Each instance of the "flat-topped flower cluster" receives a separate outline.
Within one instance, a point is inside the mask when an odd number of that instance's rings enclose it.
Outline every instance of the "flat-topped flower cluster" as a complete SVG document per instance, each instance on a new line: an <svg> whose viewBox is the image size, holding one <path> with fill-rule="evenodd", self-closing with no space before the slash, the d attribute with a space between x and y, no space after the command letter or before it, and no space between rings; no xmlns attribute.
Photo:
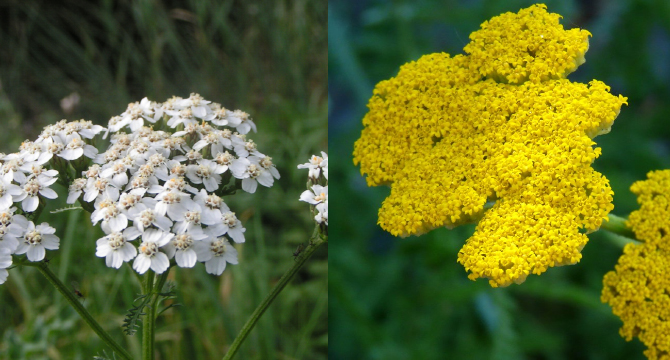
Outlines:
<svg viewBox="0 0 670 360"><path fill-rule="evenodd" d="M192 267L198 262L204 262L208 273L220 275L228 263L237 264L237 252L230 242L244 242L245 227L222 198L240 189L253 194L259 184L269 188L280 176L271 158L258 151L256 144L247 134L257 128L248 114L239 110L232 111L192 93L189 98L174 97L161 104L146 99L131 104L123 114L111 118L106 129L89 121L61 122L46 127L36 142L24 142L19 153L3 156L2 175L0 182L0 224L0 280L5 281L12 254L26 253L29 261L41 261L44 257L44 249L58 249L58 239L54 234L55 230L46 224L36 226L23 215L37 216L44 206L42 198L54 199L57 195L49 186L57 181L68 186L67 204L81 203L82 207L90 211L93 224L100 224L106 235L97 241L97 256L106 258L107 266L117 268L134 258L133 267L140 274L150 269L159 274L168 269L172 258L179 267ZM110 146L100 154L92 144L92 139L101 132L103 139L110 138ZM16 208L10 206L19 200L22 207L21 214L14 214ZM139 245L132 243L141 237Z"/></svg>
<svg viewBox="0 0 670 360"><path fill-rule="evenodd" d="M608 132L626 98L610 94L608 86L596 79L587 84L572 82L564 78L582 63L588 47L588 30L565 30L559 22L560 15L548 13L542 4L492 18L470 35L471 42L464 48L466 55L431 54L402 66L397 76L376 85L363 121L364 129L354 148L354 163L359 164L369 186L391 185L391 192L380 208L378 224L395 236L419 235L441 226L451 227L479 220L476 231L459 253L458 261L463 264L471 279L488 278L491 286L503 286L524 281L529 274L542 274L548 267L577 263L588 240L585 233L597 230L612 208L612 192L607 179L590 166L601 153L592 138Z"/></svg>
<svg viewBox="0 0 670 360"><path fill-rule="evenodd" d="M624 324L619 333L629 341L635 336L639 338L647 347L644 353L649 359L666 359L670 350L670 170L661 170L648 173L648 179L635 182L631 187L631 191L636 194L640 208L630 214L627 224L642 243L630 243L625 246L624 253L619 259L614 271L607 272L603 280L602 301L610 304L614 314L620 317Z"/></svg>

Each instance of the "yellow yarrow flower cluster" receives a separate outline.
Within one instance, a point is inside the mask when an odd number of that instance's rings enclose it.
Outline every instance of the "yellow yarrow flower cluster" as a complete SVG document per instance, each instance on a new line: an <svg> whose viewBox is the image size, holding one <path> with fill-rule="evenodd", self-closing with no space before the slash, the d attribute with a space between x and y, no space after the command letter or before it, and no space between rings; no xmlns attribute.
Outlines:
<svg viewBox="0 0 670 360"><path fill-rule="evenodd" d="M637 195L640 209L630 214L627 225L643 243L626 245L615 269L605 275L601 300L610 304L614 314L620 317L623 322L620 334L629 341L636 335L648 348L644 353L650 359L670 359L670 169L648 173L648 180L635 182L631 187L631 191Z"/></svg>
<svg viewBox="0 0 670 360"><path fill-rule="evenodd" d="M369 111L363 119L364 129L354 148L354 163L359 164L369 186L391 184L391 193L379 211L379 225L395 236L418 235L441 226L451 227L481 218L476 231L460 252L458 260L469 271L471 279L489 277L491 286L504 286L523 281L529 273L541 274L549 267L578 262L587 239L585 232L596 230L612 208L612 193L607 179L589 166L601 153L592 140L596 135L608 132L626 98L611 95L606 84L595 80L587 84L575 83L563 78L580 64L588 47L588 31L575 29L566 31L558 22L559 15L547 13L545 5L534 5L515 14L507 13L490 20L470 36L472 42L465 47L467 55L430 54L402 66L397 77L378 83L368 104ZM494 206L485 211L486 202Z"/></svg>

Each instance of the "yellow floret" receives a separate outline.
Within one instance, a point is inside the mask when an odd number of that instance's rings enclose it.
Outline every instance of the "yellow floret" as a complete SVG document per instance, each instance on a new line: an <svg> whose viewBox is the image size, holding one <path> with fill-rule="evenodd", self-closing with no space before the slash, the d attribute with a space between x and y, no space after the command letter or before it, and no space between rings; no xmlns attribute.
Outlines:
<svg viewBox="0 0 670 360"><path fill-rule="evenodd" d="M430 54L402 66L397 77L378 83L368 104L369 111L363 119L364 129L354 148L354 163L359 164L369 186L391 184L391 193L380 208L378 224L395 236L418 235L442 226L450 228L483 217L476 231L460 252L458 260L470 273L470 279L488 277L493 287L523 281L529 273L540 274L549 267L579 262L581 250L588 240L584 234L596 230L612 208L612 193L607 179L590 167L601 152L592 140L595 136L608 132L626 98L610 94L608 86L595 79L588 84L573 83L563 78L577 67L587 48L588 31L564 30L558 22L559 15L547 13L543 5L537 5L514 14L508 13L492 19L470 37L472 41L465 49L469 55ZM532 44L535 58L525 58ZM502 58L519 66L501 65ZM523 51L516 48L524 43Z"/></svg>

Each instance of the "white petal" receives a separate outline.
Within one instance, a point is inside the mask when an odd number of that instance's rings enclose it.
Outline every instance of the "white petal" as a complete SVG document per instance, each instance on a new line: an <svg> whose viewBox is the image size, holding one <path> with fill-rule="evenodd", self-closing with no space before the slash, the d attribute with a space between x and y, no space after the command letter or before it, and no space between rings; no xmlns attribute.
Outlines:
<svg viewBox="0 0 670 360"><path fill-rule="evenodd" d="M69 192L66 202L68 204L74 204L78 199L82 192L80 191Z"/></svg>
<svg viewBox="0 0 670 360"><path fill-rule="evenodd" d="M160 274L164 272L169 266L169 260L166 254L165 254L161 252L156 253L151 261L151 268L156 274Z"/></svg>
<svg viewBox="0 0 670 360"><path fill-rule="evenodd" d="M29 196L22 200L22 207L24 211L28 212L32 212L36 210L38 206L39 202L38 198L35 196Z"/></svg>
<svg viewBox="0 0 670 360"><path fill-rule="evenodd" d="M257 185L257 181L253 179L247 178L242 180L242 189L247 192L249 193L253 193L256 191Z"/></svg>
<svg viewBox="0 0 670 360"><path fill-rule="evenodd" d="M135 269L139 274L143 274L148 270L151 265L151 261L147 256L143 254L139 254L135 259L133 263L133 269Z"/></svg>
<svg viewBox="0 0 670 360"><path fill-rule="evenodd" d="M226 266L226 262L222 257L218 256L214 257L205 263L206 267L206 272L210 274L219 275L224 271Z"/></svg>
<svg viewBox="0 0 670 360"><path fill-rule="evenodd" d="M44 247L40 245L35 245L37 246L30 246L30 247L27 252L27 256L29 260L34 262L43 260L43 259L45 255L45 249Z"/></svg>
<svg viewBox="0 0 670 360"><path fill-rule="evenodd" d="M3 284L6 280L8 276L8 271L5 269L0 269L0 284Z"/></svg>
<svg viewBox="0 0 670 360"><path fill-rule="evenodd" d="M192 268L195 264L197 259L197 255L193 249L188 249L184 251L177 251L175 258L178 265L183 268Z"/></svg>
<svg viewBox="0 0 670 360"><path fill-rule="evenodd" d="M44 248L51 250L57 250L59 247L59 239L57 236L49 234L43 234L42 237L42 244Z"/></svg>
<svg viewBox="0 0 670 360"><path fill-rule="evenodd" d="M58 197L57 193L52 189L50 188L44 188L40 189L39 193L46 198L50 199L54 199Z"/></svg>

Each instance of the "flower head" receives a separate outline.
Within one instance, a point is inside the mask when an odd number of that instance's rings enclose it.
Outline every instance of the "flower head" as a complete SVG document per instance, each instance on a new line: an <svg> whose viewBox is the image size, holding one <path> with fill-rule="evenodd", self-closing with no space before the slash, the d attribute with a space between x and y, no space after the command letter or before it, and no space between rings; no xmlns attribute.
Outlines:
<svg viewBox="0 0 670 360"><path fill-rule="evenodd" d="M465 48L467 55L432 54L402 66L397 77L378 83L368 104L369 111L363 120L364 129L354 148L354 163L359 164L369 186L391 184L391 193L380 209L378 222L382 228L396 236L419 235L441 226L452 227L481 218L476 231L459 253L458 261L468 270L470 279L487 278L492 286L503 286L524 281L528 273L540 274L552 266L577 263L587 239L585 232L595 231L612 208L612 193L607 179L591 168L591 163L601 154L592 138L608 131L626 98L610 95L608 86L595 80L586 85L565 79L583 60L589 33L580 29L566 30L558 23L559 15L547 13L544 5L535 5L516 14L507 13L487 21L471 37L471 42Z"/></svg>
<svg viewBox="0 0 670 360"><path fill-rule="evenodd" d="M663 354L670 353L670 308L667 303L670 287L670 170L649 172L647 180L634 183L631 187L631 191L636 194L640 209L631 213L627 224L634 232L637 239L644 242L640 244L627 244L614 270L607 273L604 278L601 300L610 304L613 312L624 321L619 333L629 341L635 335L648 347L644 354L650 359L659 359L664 358Z"/></svg>
<svg viewBox="0 0 670 360"><path fill-rule="evenodd" d="M22 254L26 253L29 260L34 262L43 260L45 255L45 249L54 250L59 249L59 238L54 235L55 229L46 223L35 226L33 222L29 220L25 233L22 238L18 247L15 252L15 254Z"/></svg>

